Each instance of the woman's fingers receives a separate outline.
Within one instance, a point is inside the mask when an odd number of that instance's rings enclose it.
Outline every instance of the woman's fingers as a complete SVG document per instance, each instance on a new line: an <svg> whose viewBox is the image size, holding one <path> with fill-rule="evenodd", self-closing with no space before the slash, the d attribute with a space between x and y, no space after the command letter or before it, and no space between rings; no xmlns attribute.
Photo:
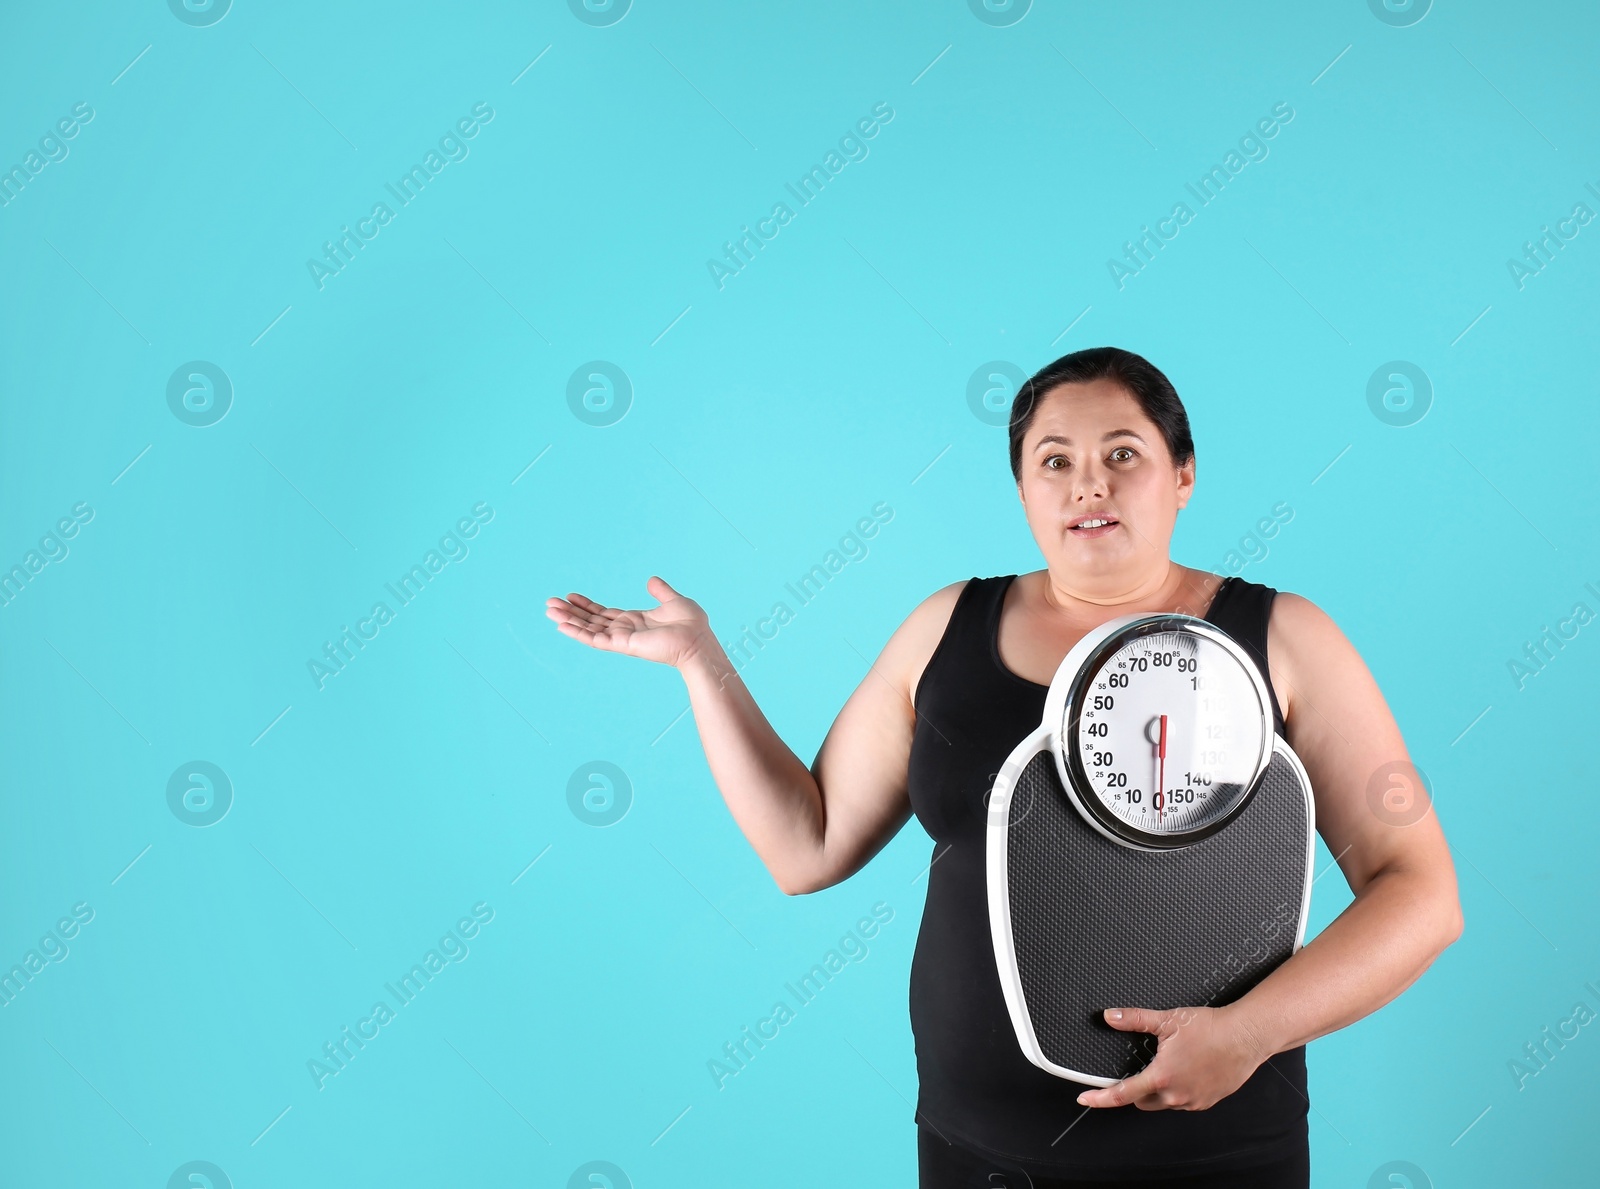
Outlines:
<svg viewBox="0 0 1600 1189"><path fill-rule="evenodd" d="M1159 1088L1155 1083L1163 1071L1152 1073L1153 1061L1133 1077L1120 1080L1111 1086L1083 1092L1077 1098L1078 1104L1095 1107L1116 1107L1133 1103L1137 1104L1156 1093Z"/></svg>
<svg viewBox="0 0 1600 1189"><path fill-rule="evenodd" d="M617 651L621 639L615 636L602 624L592 624L569 619L556 621L556 628L567 636L595 648L610 651Z"/></svg>
<svg viewBox="0 0 1600 1189"><path fill-rule="evenodd" d="M595 648L608 651L627 651L627 639L639 628L642 615L603 606L573 591L569 601L553 596L547 601L547 614L563 634Z"/></svg>
<svg viewBox="0 0 1600 1189"><path fill-rule="evenodd" d="M556 621L557 630L566 636L587 643L592 638L592 634L577 626L565 621Z"/></svg>
<svg viewBox="0 0 1600 1189"><path fill-rule="evenodd" d="M615 616L615 612L608 612L608 609L591 604L587 606L574 605L569 613L570 617L575 621L587 624L599 624L607 622Z"/></svg>
<svg viewBox="0 0 1600 1189"><path fill-rule="evenodd" d="M594 626L609 625L626 613L617 609L604 606L574 591L567 600L552 598L549 602L550 610L563 613L570 621Z"/></svg>

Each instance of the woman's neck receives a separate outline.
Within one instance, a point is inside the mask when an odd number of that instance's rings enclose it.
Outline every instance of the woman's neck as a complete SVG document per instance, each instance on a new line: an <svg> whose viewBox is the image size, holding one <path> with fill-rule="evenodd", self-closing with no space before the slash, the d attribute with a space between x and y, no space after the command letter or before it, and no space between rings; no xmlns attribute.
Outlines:
<svg viewBox="0 0 1600 1189"><path fill-rule="evenodd" d="M1136 610L1146 607L1202 602L1208 587L1206 574L1177 564L1169 560L1164 565L1121 584L1106 584L1092 588L1059 583L1049 569L1038 571L1039 597L1046 608L1069 619L1105 617L1107 611Z"/></svg>

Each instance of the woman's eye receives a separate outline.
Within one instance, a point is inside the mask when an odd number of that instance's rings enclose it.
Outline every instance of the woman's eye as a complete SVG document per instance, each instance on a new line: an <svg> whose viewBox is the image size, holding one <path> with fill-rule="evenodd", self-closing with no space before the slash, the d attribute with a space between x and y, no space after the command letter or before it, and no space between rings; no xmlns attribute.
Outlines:
<svg viewBox="0 0 1600 1189"><path fill-rule="evenodd" d="M1112 453L1114 460L1119 454L1126 455L1129 459L1135 455L1131 448L1125 447L1117 447Z"/></svg>
<svg viewBox="0 0 1600 1189"><path fill-rule="evenodd" d="M1061 469L1061 467L1052 465L1059 461L1065 466L1067 460L1060 454L1047 457L1044 464L1050 469Z"/></svg>

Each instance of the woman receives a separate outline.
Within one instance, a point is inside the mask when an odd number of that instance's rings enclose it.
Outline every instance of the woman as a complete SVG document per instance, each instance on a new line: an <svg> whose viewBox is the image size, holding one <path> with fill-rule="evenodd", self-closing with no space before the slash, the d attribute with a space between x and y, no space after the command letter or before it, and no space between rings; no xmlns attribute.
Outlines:
<svg viewBox="0 0 1600 1189"><path fill-rule="evenodd" d="M837 717L809 771L772 729L724 653L699 606L654 576L648 588L659 608L621 612L577 595L549 599L548 613L562 632L595 647L674 665L684 677L710 768L733 816L781 889L791 896L832 886L857 872L914 814L935 841L925 910L912 965L910 1006L919 1072L918 1147L921 1186L1112 1185L1309 1186L1305 1043L1370 1014L1412 984L1463 928L1452 862L1393 719L1364 662L1327 615L1306 598L1173 563L1167 553L1177 514L1194 493L1195 457L1186 412L1166 376L1139 355L1109 347L1074 352L1045 367L1019 390L1010 419L1010 458L1020 501L1047 566L1040 571L953 583L929 596L903 621ZM1040 722L1047 686L1065 654L1088 631L1117 616L1155 611L1202 615L1251 649L1269 682L1276 728L1299 755L1314 788L1317 827L1356 896L1340 917L1242 997L1221 1007L1161 1011L1126 1003L1111 1027L1155 1034L1158 1052L1139 1074L1097 1090L1032 1066L1017 1045L996 973L986 907L984 844L986 794L1009 751Z"/></svg>

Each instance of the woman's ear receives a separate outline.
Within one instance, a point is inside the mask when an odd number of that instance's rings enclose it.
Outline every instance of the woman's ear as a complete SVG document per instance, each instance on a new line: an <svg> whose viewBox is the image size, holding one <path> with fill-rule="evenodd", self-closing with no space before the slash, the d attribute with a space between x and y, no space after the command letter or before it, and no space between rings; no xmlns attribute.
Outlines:
<svg viewBox="0 0 1600 1189"><path fill-rule="evenodd" d="M1192 456L1189 461L1177 470L1177 478L1176 489L1178 509L1183 509L1192 496L1195 487L1196 469L1195 461Z"/></svg>

